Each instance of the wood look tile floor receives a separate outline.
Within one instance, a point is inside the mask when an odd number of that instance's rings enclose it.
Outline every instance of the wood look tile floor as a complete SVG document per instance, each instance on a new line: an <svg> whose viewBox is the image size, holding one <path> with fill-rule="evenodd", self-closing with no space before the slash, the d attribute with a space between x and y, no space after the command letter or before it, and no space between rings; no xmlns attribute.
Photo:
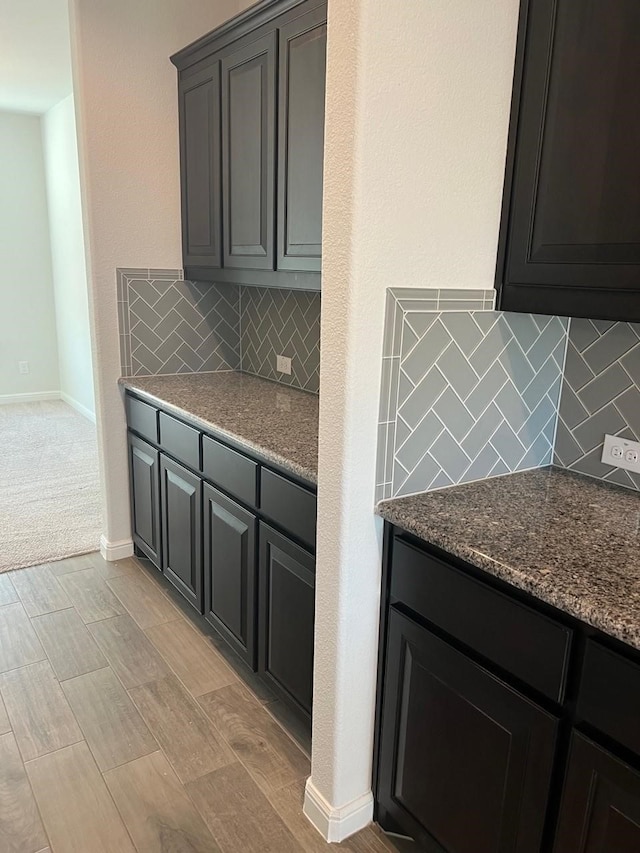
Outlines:
<svg viewBox="0 0 640 853"><path fill-rule="evenodd" d="M133 558L109 565L96 553L0 575L0 853L270 853L314 853L335 850L351 853L388 853L399 849L373 825L340 845L327 845L302 815L303 788L310 769L307 741L280 703L202 623L188 619L179 600L144 563Z"/></svg>

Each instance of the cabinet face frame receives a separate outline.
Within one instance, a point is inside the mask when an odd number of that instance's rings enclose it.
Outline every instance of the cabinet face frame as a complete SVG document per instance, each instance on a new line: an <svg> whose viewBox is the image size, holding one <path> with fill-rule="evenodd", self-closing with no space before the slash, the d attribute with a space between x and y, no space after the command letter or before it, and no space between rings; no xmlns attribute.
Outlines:
<svg viewBox="0 0 640 853"><path fill-rule="evenodd" d="M617 243L610 243L609 259L604 262L603 247L587 243L583 244L582 259L570 260L571 245L549 245L548 258L541 255L539 263L533 257L533 236L536 212L539 205L539 183L543 143L545 139L549 90L557 29L560 0L521 0L507 152L495 280L499 310L640 322L640 262L615 260ZM640 241L634 247L634 255L640 256Z"/></svg>
<svg viewBox="0 0 640 853"><path fill-rule="evenodd" d="M276 30L222 57L222 143L223 229L223 264L225 268L274 270L275 256L275 151L276 117ZM239 178L239 172L234 166L239 140L234 138L233 132L235 103L232 99L232 86L234 78L254 71L259 70L259 101L257 105L259 129L259 155L258 176L259 195L256 211L259 221L259 239L246 245L236 241L232 222L237 214L234 207L238 203L234 198L235 189L234 174ZM239 136L255 141L254 134L242 133L236 128ZM244 115L247 119L252 115L245 105Z"/></svg>

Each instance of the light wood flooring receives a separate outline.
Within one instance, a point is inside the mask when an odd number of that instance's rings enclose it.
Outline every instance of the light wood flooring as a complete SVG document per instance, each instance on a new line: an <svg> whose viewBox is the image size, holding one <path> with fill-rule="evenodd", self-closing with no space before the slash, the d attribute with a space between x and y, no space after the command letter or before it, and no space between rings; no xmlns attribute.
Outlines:
<svg viewBox="0 0 640 853"><path fill-rule="evenodd" d="M296 742L278 721L292 723L285 709L251 672L202 627L192 624L160 579L135 558L107 564L97 553L0 575L0 852L8 853L290 853L342 850L352 853L385 853L398 849L373 825L340 845L327 845L302 814L303 787L310 770L307 740L299 729Z"/></svg>

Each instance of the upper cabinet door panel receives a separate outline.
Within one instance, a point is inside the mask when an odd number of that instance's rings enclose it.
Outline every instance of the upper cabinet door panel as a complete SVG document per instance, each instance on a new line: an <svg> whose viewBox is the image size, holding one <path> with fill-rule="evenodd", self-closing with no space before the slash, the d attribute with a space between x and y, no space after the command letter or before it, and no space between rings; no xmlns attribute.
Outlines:
<svg viewBox="0 0 640 853"><path fill-rule="evenodd" d="M274 270L275 118L275 76L276 32L264 36L222 59L222 115L224 251L224 267Z"/></svg>
<svg viewBox="0 0 640 853"><path fill-rule="evenodd" d="M189 77L181 78L179 87L180 117L182 207L182 229L184 264L220 268L221 264L221 161L220 128L220 63L214 60L208 67Z"/></svg>
<svg viewBox="0 0 640 853"><path fill-rule="evenodd" d="M519 51L516 79L511 134L505 208L501 238L505 262L498 267L498 283L504 285L501 307L507 310L535 308L535 302L519 305L515 295L536 287L544 311L635 320L640 312L640 295L630 299L631 292L640 292L640 115L636 104L640 79L640 5L634 0L530 0L523 2ZM614 304L608 305L603 294L616 292ZM558 294L556 303L551 302L554 287Z"/></svg>
<svg viewBox="0 0 640 853"><path fill-rule="evenodd" d="M278 270L321 271L323 166L326 58L326 9L322 7L304 15L281 28L279 34L279 129L278 152Z"/></svg>

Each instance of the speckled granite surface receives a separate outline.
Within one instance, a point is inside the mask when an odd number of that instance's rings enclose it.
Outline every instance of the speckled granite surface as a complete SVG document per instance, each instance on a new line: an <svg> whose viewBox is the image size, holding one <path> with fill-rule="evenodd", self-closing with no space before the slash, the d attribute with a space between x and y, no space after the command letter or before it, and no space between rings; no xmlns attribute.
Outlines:
<svg viewBox="0 0 640 853"><path fill-rule="evenodd" d="M494 575L618 639L640 649L640 497L638 493L557 468L549 467L407 497L380 502L377 512L386 520Z"/></svg>
<svg viewBox="0 0 640 853"><path fill-rule="evenodd" d="M251 451L256 451L266 459L313 483L317 482L318 430L318 396L250 375L230 371L226 372L121 378L120 384L175 414L188 417L204 429L211 429Z"/></svg>

